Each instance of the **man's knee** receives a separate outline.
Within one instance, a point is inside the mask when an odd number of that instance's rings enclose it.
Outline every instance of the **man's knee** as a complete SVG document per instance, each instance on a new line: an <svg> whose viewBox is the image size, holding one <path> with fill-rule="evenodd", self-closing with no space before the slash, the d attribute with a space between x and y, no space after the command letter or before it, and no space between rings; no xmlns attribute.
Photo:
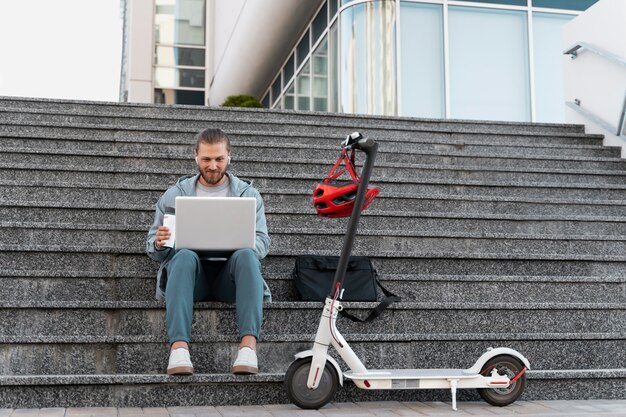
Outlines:
<svg viewBox="0 0 626 417"><path fill-rule="evenodd" d="M251 266L261 265L253 250L249 248L243 248L245 249L240 249L234 252L231 256L231 261L237 264L243 263L247 265L253 265Z"/></svg>
<svg viewBox="0 0 626 417"><path fill-rule="evenodd" d="M235 279L239 277L246 277L246 281L255 280L262 281L261 270L261 265L259 260L252 249L240 249L233 253L229 261L230 265L230 272L234 275Z"/></svg>
<svg viewBox="0 0 626 417"><path fill-rule="evenodd" d="M177 270L182 269L193 268L193 269L197 268L200 262L198 255L194 251L187 249L181 249L176 252L170 261L168 266L170 271L175 268Z"/></svg>

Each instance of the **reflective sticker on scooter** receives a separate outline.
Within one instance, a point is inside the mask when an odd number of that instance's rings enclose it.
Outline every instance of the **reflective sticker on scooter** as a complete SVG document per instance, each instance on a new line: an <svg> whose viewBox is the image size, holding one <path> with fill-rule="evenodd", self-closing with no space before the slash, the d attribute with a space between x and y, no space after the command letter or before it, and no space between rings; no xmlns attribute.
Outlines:
<svg viewBox="0 0 626 417"><path fill-rule="evenodd" d="M392 389L415 389L419 388L419 380L417 379L407 379L409 380L401 379L393 379L392 382Z"/></svg>

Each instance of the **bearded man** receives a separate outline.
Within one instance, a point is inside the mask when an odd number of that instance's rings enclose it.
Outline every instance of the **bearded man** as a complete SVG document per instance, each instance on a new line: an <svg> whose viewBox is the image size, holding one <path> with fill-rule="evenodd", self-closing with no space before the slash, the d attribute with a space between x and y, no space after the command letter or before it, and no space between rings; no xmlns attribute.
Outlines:
<svg viewBox="0 0 626 417"><path fill-rule="evenodd" d="M270 240L267 230L263 201L258 191L248 182L240 179L228 172L231 160L230 140L221 129L206 129L198 134L194 154L199 173L182 177L161 196L156 205L155 218L147 237L146 250L149 257L161 263L157 276L156 299L166 301L166 324L170 351L167 373L171 375L191 375L193 371L189 350L194 302L210 300L235 303L240 341L238 354L231 370L234 374L254 374L258 372L256 345L262 322L262 303L272 301L269 289L261 274L260 260L268 254ZM171 235L170 230L163 225L164 213L174 213L176 196L229 197L254 197L256 201L256 236L254 249L242 249L235 251L226 261L204 260L200 254L188 249L178 249L164 246Z"/></svg>

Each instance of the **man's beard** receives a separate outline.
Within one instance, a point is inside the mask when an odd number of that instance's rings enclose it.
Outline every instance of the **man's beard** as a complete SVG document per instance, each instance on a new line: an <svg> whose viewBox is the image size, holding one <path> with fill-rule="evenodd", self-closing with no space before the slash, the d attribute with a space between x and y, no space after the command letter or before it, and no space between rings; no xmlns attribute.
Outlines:
<svg viewBox="0 0 626 417"><path fill-rule="evenodd" d="M209 171L204 171L200 169L199 170L200 174L205 182L209 185L212 186L218 184L223 178L226 172L226 168L222 171L217 170Z"/></svg>

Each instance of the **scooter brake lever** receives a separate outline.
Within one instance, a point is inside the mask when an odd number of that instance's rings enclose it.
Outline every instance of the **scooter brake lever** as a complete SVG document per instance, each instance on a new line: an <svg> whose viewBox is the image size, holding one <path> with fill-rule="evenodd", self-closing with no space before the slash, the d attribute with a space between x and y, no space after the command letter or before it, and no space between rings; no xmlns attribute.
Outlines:
<svg viewBox="0 0 626 417"><path fill-rule="evenodd" d="M358 132L354 132L349 135L346 138L342 144L345 148L349 150L357 144L359 140L363 138L363 136Z"/></svg>

